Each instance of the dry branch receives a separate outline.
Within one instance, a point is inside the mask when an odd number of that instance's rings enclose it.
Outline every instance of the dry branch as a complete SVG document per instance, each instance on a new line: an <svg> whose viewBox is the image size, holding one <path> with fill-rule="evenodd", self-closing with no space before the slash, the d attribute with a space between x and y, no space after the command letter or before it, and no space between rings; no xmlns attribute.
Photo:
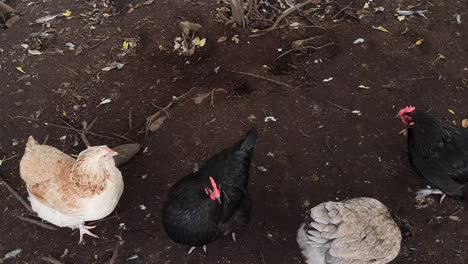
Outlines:
<svg viewBox="0 0 468 264"><path fill-rule="evenodd" d="M244 75L253 77L267 81L284 86L291 88L295 88L294 86L278 81L265 77L257 75L250 73L243 72L237 71L232 71L232 72Z"/></svg>
<svg viewBox="0 0 468 264"><path fill-rule="evenodd" d="M267 32L275 30L282 20L286 18L289 15L293 13L299 9L307 5L312 4L317 4L321 2L321 0L308 0L296 5L290 8L285 11L277 18L275 22L271 27L264 30L259 30L262 32Z"/></svg>
<svg viewBox="0 0 468 264"><path fill-rule="evenodd" d="M113 252L113 254L109 261L108 260L107 264L113 264L117 263L118 252L121 246L123 245L124 241L118 241L115 246Z"/></svg>
<svg viewBox="0 0 468 264"><path fill-rule="evenodd" d="M33 213L35 213L34 212L31 207L15 190L1 177L0 178L0 185L4 185L11 194L21 203L28 212Z"/></svg>
<svg viewBox="0 0 468 264"><path fill-rule="evenodd" d="M146 126L145 133L147 134L150 129L151 125L158 120L159 115L163 112L169 117L169 114L167 110L171 108L172 107L174 103L183 98L191 92L195 87L193 87L185 93L177 97L175 96L173 96L172 100L164 107L160 107L153 104L153 106L159 109L159 111L152 115L146 118Z"/></svg>
<svg viewBox="0 0 468 264"><path fill-rule="evenodd" d="M34 224L43 228L54 231L58 229L57 228L51 225L44 223L41 221L27 217L19 216L16 217L21 220L29 223Z"/></svg>
<svg viewBox="0 0 468 264"><path fill-rule="evenodd" d="M64 263L55 258L54 258L50 256L46 257L41 257L41 261L42 260L49 263L54 264L64 264Z"/></svg>

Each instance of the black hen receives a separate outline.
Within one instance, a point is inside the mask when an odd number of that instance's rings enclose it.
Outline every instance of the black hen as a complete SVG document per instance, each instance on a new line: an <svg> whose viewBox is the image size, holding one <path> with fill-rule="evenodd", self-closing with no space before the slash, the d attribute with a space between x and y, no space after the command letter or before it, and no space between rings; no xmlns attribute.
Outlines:
<svg viewBox="0 0 468 264"><path fill-rule="evenodd" d="M468 198L468 130L452 126L441 122L425 112L418 111L413 107L407 107L399 111L399 115L405 125L409 125L408 130L407 146L409 159L411 165L416 172L442 191L425 189L418 193L423 196L433 193L447 195L459 199Z"/></svg>
<svg viewBox="0 0 468 264"><path fill-rule="evenodd" d="M214 241L223 235L232 233L235 242L235 233L245 227L249 221L251 204L247 188L249 180L249 170L257 135L256 130L252 129L243 140L230 149L226 149L214 156L197 172L184 177L172 186L163 209L163 225L170 238L176 242L193 247L189 251L189 255L194 248L203 246L206 251L205 245Z"/></svg>

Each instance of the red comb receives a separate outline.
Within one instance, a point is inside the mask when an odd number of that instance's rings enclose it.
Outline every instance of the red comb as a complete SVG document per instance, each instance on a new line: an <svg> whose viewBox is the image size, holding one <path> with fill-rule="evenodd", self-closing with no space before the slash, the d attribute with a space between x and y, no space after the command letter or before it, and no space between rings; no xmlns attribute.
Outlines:
<svg viewBox="0 0 468 264"><path fill-rule="evenodd" d="M417 109L413 106L406 106L406 107L402 109L399 111L399 115L400 117L405 114L408 113L410 113L414 111L415 110Z"/></svg>
<svg viewBox="0 0 468 264"><path fill-rule="evenodd" d="M210 193L210 197L212 197L212 200L217 199L215 198L220 196L220 190L218 188L216 183L214 179L210 176L209 179L211 183L213 190L211 194Z"/></svg>

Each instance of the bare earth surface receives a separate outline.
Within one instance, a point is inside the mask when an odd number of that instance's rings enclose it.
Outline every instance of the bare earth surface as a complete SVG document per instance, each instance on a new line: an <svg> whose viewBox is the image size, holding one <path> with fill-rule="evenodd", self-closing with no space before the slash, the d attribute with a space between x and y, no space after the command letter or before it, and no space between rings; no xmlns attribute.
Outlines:
<svg viewBox="0 0 468 264"><path fill-rule="evenodd" d="M406 139L398 133L403 127L395 115L401 107L411 104L457 125L468 115L468 4L466 0L454 1L386 1L376 0L360 20L357 14L366 2L359 0L350 4L341 0L320 6L317 12L322 18L297 19L304 25L317 25L323 27L283 28L255 37L248 37L252 33L218 21L216 8L222 6L211 0L157 0L129 11L128 3L135 5L148 1L117 1L106 8L101 1L67 0L22 1L7 1L22 18L9 29L0 29L0 158L11 158L0 165L0 175L26 198L26 191L19 175L19 163L28 136L33 135L41 141L48 135L48 144L75 155L85 148L74 131L46 124L66 126L63 120L80 129L82 121L96 121L91 131L107 137L89 135L90 143L114 146L128 142L118 134L139 143L146 149L122 168L126 186L115 216L97 224L96 232L101 239L86 237L84 245L77 245L79 233L66 228L52 231L21 221L16 217L26 211L5 188L0 187L0 259L9 252L21 248L20 254L3 263L45 263L40 258L50 256L65 263L105 263L111 258L116 242L123 240L115 263L244 263L275 264L303 263L294 237L307 209L321 202L363 196L375 197L387 205L398 220L404 234L400 256L391 263L468 264L468 217L462 201L448 199L440 205L432 199L421 205L416 204L414 191L428 185L410 169L405 150ZM238 235L238 243L234 245L229 236L209 245L207 255L201 249L188 256L186 247L174 243L166 236L160 221L160 208L170 186L218 151L237 141L251 125L259 129L259 139L255 154L250 187L254 203L254 211L248 230ZM208 41L189 58L174 53L174 38L181 35L178 22L186 20L199 23L204 27L197 34ZM169 117L157 131L145 133L145 120L170 102L173 98L191 90L168 110ZM321 35L312 44L317 46L334 43L313 52L292 52L277 59L294 41ZM396 8L407 9L412 6L418 10L429 10L424 17L414 16L400 22L393 14ZM38 18L61 13L66 10L72 11L71 16L54 18L49 28L33 22ZM53 35L41 42L29 37L31 33L46 31ZM232 71L255 74L287 84L278 84ZM100 70L115 61L125 64L122 69ZM28 44L30 50L39 50L42 55L32 55L20 44ZM122 51L124 40L138 44ZM198 105L193 98L201 94L208 96ZM384 26L390 33L375 30L371 26ZM278 122L264 122L265 116L274 116ZM97 107L103 99L111 99L111 103ZM366 40L361 44L352 44L358 37ZM374 7L385 7L383 12L374 13ZM69 42L75 45L73 52L65 46ZM287 18L289 23L295 21L296 15ZM240 43L231 40L237 34ZM460 25L456 19L456 14L460 14ZM371 89L359 89L360 84ZM224 35L228 40L218 42ZM422 38L422 45L414 45Z"/></svg>

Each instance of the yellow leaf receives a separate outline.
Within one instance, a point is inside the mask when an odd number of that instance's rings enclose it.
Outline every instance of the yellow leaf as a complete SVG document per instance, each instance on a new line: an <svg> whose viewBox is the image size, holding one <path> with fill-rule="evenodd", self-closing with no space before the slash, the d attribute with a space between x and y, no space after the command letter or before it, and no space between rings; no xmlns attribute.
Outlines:
<svg viewBox="0 0 468 264"><path fill-rule="evenodd" d="M464 128L468 128L468 119L463 119L462 122L462 127Z"/></svg>
<svg viewBox="0 0 468 264"><path fill-rule="evenodd" d="M200 47L203 47L206 43L206 38L202 38L204 39L201 39L200 43Z"/></svg>
<svg viewBox="0 0 468 264"><path fill-rule="evenodd" d="M415 43L416 46L422 45L424 40L425 39L418 39Z"/></svg>
<svg viewBox="0 0 468 264"><path fill-rule="evenodd" d="M199 46L201 41L199 37L195 37L193 41L193 43L197 46Z"/></svg>
<svg viewBox="0 0 468 264"><path fill-rule="evenodd" d="M125 39L122 45L122 47L125 51L126 50L129 48L129 41L128 43Z"/></svg>
<svg viewBox="0 0 468 264"><path fill-rule="evenodd" d="M70 17L72 15L72 11L68 10L67 10L61 14L65 17Z"/></svg>
<svg viewBox="0 0 468 264"><path fill-rule="evenodd" d="M391 32L384 27L382 26L375 27L377 26L372 26L372 28L386 33L390 33Z"/></svg>
<svg viewBox="0 0 468 264"><path fill-rule="evenodd" d="M455 111L451 109L447 109L449 110L447 111L453 115L455 115Z"/></svg>
<svg viewBox="0 0 468 264"><path fill-rule="evenodd" d="M26 73L21 66L19 66L17 67L15 68L22 73Z"/></svg>

